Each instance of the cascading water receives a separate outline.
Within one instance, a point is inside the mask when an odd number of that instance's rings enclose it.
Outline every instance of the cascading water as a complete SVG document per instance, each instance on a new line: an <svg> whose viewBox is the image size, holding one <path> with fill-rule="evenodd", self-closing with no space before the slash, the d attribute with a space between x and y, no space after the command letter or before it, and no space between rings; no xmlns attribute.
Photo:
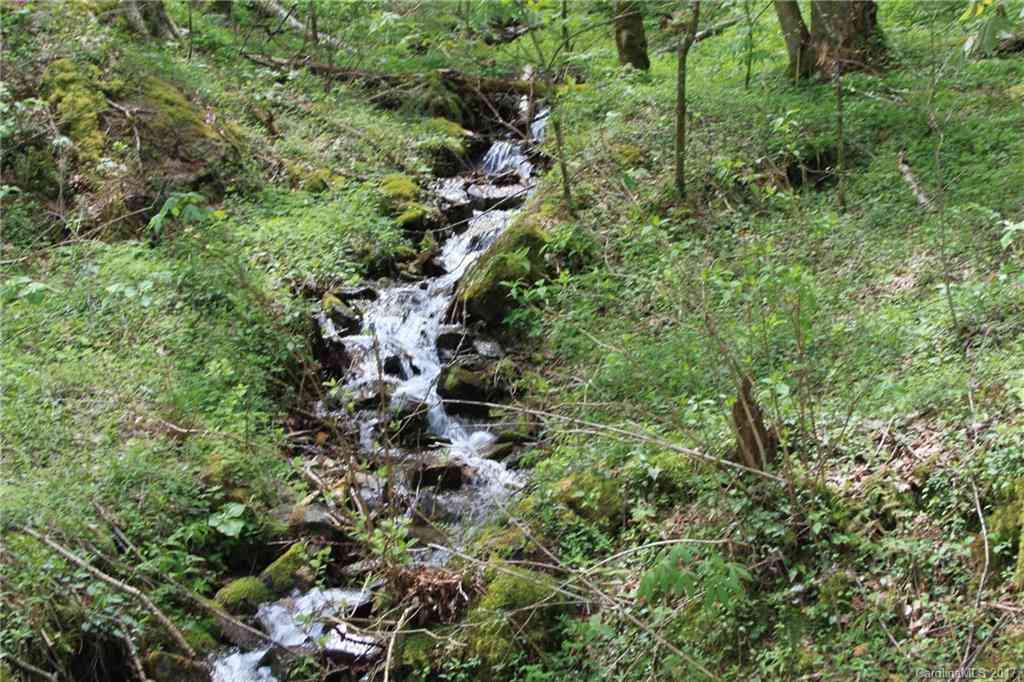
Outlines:
<svg viewBox="0 0 1024 682"><path fill-rule="evenodd" d="M521 475L487 456L497 443L492 424L450 413L437 389L444 365L439 348L440 338L458 326L445 323L460 279L504 231L532 186L534 169L520 142L503 140L494 142L471 173L441 182L435 191L442 204L471 209L464 230L447 239L435 261L442 274L380 290L374 300L362 302L362 324L357 333L343 335L327 313L318 317L321 333L327 343L341 345L351 362L346 381L337 389L337 402L361 405L352 413L320 405L320 412L355 422L362 449L371 457L385 455L400 462L439 458L459 466L465 474L461 487L435 495L461 533L478 523L525 483ZM379 655L380 645L375 638L346 632L343 625L325 626L325 621L370 601L371 595L363 590L315 590L261 606L256 616L269 641L279 648L302 651L317 647L328 654L358 660L370 660ZM230 651L211 661L212 682L278 682L266 662L275 647L268 646L252 652ZM385 423L380 422L383 413L422 411L435 446L429 450L380 447ZM433 549L421 550L416 559L422 563L442 563L447 560L447 551ZM540 138L549 113L544 109L533 118L529 127L531 137ZM500 354L493 343L478 339L472 344L484 354ZM401 488L407 496L416 497L418 491Z"/></svg>

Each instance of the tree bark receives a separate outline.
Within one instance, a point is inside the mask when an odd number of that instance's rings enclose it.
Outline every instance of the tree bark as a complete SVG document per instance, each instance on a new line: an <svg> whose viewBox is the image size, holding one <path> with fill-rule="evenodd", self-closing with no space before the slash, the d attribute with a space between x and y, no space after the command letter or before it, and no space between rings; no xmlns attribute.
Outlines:
<svg viewBox="0 0 1024 682"><path fill-rule="evenodd" d="M647 44L642 14L639 3L634 1L620 0L615 7L614 25L616 45L620 64L629 64L640 70L647 70L651 67L647 51Z"/></svg>
<svg viewBox="0 0 1024 682"><path fill-rule="evenodd" d="M788 74L795 80L809 76L816 69L816 56L810 33L802 16L798 2L794 0L775 0L774 4L789 56Z"/></svg>
<svg viewBox="0 0 1024 682"><path fill-rule="evenodd" d="M877 4L872 0L847 0L843 2L824 0L813 0L811 7L811 42L815 47L820 70L831 74L839 64L846 71L859 69L870 65L878 56L882 48L877 21Z"/></svg>
<svg viewBox="0 0 1024 682"><path fill-rule="evenodd" d="M175 40L180 38L180 34L176 26L167 13L163 0L120 0L121 11L132 31L140 35L165 40Z"/></svg>
<svg viewBox="0 0 1024 682"><path fill-rule="evenodd" d="M693 4L693 15L678 49L676 115L675 164L675 186L679 197L684 198L686 193L685 182L686 117L687 113L686 84L687 76L687 60L690 49L696 40L700 11L700 0L695 0Z"/></svg>

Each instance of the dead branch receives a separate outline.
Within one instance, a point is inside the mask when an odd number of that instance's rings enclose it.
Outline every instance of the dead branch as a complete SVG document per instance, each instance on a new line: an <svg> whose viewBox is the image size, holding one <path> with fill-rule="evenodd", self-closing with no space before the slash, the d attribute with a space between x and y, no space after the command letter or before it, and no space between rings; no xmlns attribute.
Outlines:
<svg viewBox="0 0 1024 682"><path fill-rule="evenodd" d="M101 571L46 535L41 534L27 526L20 526L19 530L23 533L46 545L72 563L86 571L96 578L122 592L131 596L140 602L167 630L178 646L192 659L196 659L196 652L188 643L181 632L167 616L144 594L136 588L121 581Z"/></svg>
<svg viewBox="0 0 1024 682"><path fill-rule="evenodd" d="M263 15L280 19L282 23L303 34L307 34L307 27L293 15L297 5L288 10L275 0L252 0L253 6ZM319 31L315 31L314 42L323 42L338 50L344 45L338 40Z"/></svg>

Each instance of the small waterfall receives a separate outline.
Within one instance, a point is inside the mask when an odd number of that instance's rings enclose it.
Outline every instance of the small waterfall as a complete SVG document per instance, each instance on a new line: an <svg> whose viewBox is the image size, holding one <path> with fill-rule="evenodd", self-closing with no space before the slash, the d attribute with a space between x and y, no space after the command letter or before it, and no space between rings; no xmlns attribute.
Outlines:
<svg viewBox="0 0 1024 682"><path fill-rule="evenodd" d="M432 495L433 502L442 506L463 532L480 523L526 483L521 474L486 456L497 442L490 423L449 413L437 389L444 365L438 345L440 337L454 328L446 320L459 281L508 226L532 185L535 170L520 142L501 140L493 143L472 172L442 181L435 191L440 201L472 210L463 230L448 239L435 259L442 273L410 284L400 284L379 291L373 301L361 301L362 327L355 333L343 333L326 313L317 316L323 340L341 346L352 362L346 381L336 392L359 406L353 414L321 404L320 413L356 422L361 447L372 459L381 440L380 407L385 402L391 411L409 407L425 411L427 429L436 443L434 448L391 452L403 462L426 458L457 464L465 473L461 486ZM372 594L359 590L314 590L260 606L256 618L272 645L248 652L235 649L218 655L210 661L213 682L278 682L269 664L276 647L299 652L321 651L335 658L363 662L380 657L381 643L374 637L348 632L340 618L348 610L371 602ZM447 551L418 549L417 561L424 564L446 563ZM542 136L548 112L542 109L529 126L532 140ZM494 343L477 339L474 346L494 355ZM415 494L399 483L400 493Z"/></svg>

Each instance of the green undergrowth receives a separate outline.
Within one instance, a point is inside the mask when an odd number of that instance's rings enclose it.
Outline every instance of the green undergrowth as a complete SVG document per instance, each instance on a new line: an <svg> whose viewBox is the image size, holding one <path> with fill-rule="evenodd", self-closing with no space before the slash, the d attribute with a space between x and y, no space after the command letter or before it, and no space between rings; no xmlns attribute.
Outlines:
<svg viewBox="0 0 1024 682"><path fill-rule="evenodd" d="M548 445L525 455L536 489L512 511L557 559L628 603L647 631L612 609L562 624L562 643L539 652L523 637L515 679L703 679L698 664L728 679L791 679L828 669L838 676L877 679L914 674L919 662L956 669L973 625L993 638L979 664L991 669L1022 657L1021 625L996 625L1000 614L972 608L985 554L972 492L976 486L989 530L988 598L1012 600L1020 583L1018 493L1024 443L1024 284L1021 243L1007 228L1024 218L1024 130L1019 85L1024 66L1019 56L968 62L959 55L962 36L929 30L924 8L892 2L880 12L892 52L888 70L845 75L846 209L838 207L834 84L785 82L773 19L760 28L753 80L746 90L742 42L727 36L698 44L691 55L687 202L672 196L675 58L657 57L649 74L618 68L606 44L591 46L585 82L564 91L561 111L577 215L548 215L546 252L562 269L546 282L512 288L521 305L510 318L550 355L546 368L526 380L564 415L636 432L636 437L550 420ZM658 439L728 460L736 455L730 414L739 372L747 374L784 450L770 471L795 481L795 491L703 463L656 443ZM506 542L497 530L481 537L478 553L552 562L533 542ZM900 151L937 208L922 211L899 170ZM543 179L539 205L560 207L561 180L557 166ZM650 542L705 541L684 558ZM663 587L655 600L625 576L643 576ZM590 587L569 576L566 584L591 596ZM665 648L665 639L693 660Z"/></svg>

